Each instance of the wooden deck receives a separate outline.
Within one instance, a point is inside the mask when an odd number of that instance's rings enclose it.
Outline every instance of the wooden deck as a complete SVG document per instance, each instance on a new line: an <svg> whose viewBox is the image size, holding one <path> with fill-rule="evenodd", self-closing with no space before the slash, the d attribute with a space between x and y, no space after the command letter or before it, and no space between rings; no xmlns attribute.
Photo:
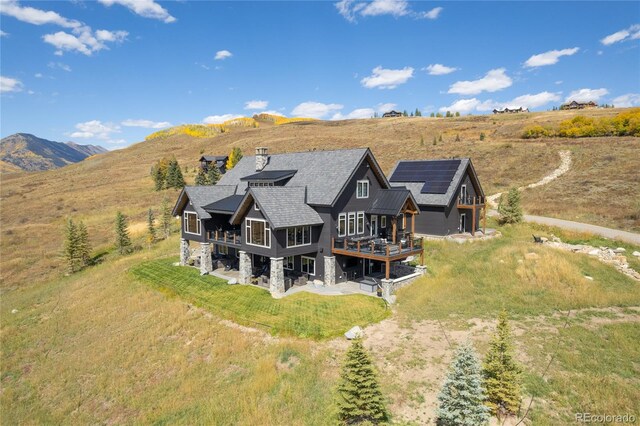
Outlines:
<svg viewBox="0 0 640 426"><path fill-rule="evenodd" d="M239 230L235 231L213 231L209 232L209 242L228 246L238 248L241 246L241 235Z"/></svg>

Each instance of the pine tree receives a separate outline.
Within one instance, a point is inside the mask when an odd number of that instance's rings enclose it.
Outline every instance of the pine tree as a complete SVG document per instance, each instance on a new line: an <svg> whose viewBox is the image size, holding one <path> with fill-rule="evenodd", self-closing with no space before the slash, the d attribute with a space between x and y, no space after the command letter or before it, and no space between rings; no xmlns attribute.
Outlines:
<svg viewBox="0 0 640 426"><path fill-rule="evenodd" d="M433 112L431 112L430 115L431 118L434 118L435 117L435 113Z"/></svg>
<svg viewBox="0 0 640 426"><path fill-rule="evenodd" d="M85 267L89 265L91 260L91 248L89 240L88 231L84 223L80 221L77 226L78 256L81 267Z"/></svg>
<svg viewBox="0 0 640 426"><path fill-rule="evenodd" d="M157 234L155 226L155 217L152 210L151 207L148 211L147 222L147 229L148 233L147 237L147 241L149 248L150 248L152 244L156 241L157 237Z"/></svg>
<svg viewBox="0 0 640 426"><path fill-rule="evenodd" d="M116 216L115 227L116 237L115 244L116 248L120 254L124 255L129 253L132 251L127 222L126 217L122 213L118 211Z"/></svg>
<svg viewBox="0 0 640 426"><path fill-rule="evenodd" d="M203 168L200 168L196 176L195 180L195 184L196 186L200 186L207 185L208 183L207 176L205 173Z"/></svg>
<svg viewBox="0 0 640 426"><path fill-rule="evenodd" d="M341 373L340 381L337 388L337 404L339 421L344 424L353 424L367 422L374 424L386 421L388 417L383 397L377 379L377 375L370 357L364 348L360 339L355 339L347 352L346 357Z"/></svg>
<svg viewBox="0 0 640 426"><path fill-rule="evenodd" d="M456 111L455 115L456 117L460 117L460 112L458 111Z"/></svg>
<svg viewBox="0 0 640 426"><path fill-rule="evenodd" d="M461 140L459 134L456 134L455 142L456 140L456 142L460 142Z"/></svg>
<svg viewBox="0 0 640 426"><path fill-rule="evenodd" d="M485 358L483 368L484 384L487 394L487 403L493 414L500 416L517 413L521 400L521 385L520 378L521 370L515 359L514 348L506 311L502 311L499 316L496 332L491 340L489 350Z"/></svg>
<svg viewBox="0 0 640 426"><path fill-rule="evenodd" d="M238 147L234 147L231 152L228 158L226 165L226 170L231 170L240 160L243 157L241 149Z"/></svg>
<svg viewBox="0 0 640 426"><path fill-rule="evenodd" d="M154 180L155 186L155 191L159 191L165 188L165 180L166 178L161 167L159 165L155 165L153 169L152 170L152 176Z"/></svg>
<svg viewBox="0 0 640 426"><path fill-rule="evenodd" d="M484 132L481 132L479 138L480 141L484 141L486 136Z"/></svg>
<svg viewBox="0 0 640 426"><path fill-rule="evenodd" d="M484 403L486 398L484 389L482 385L482 374L480 362L472 345L468 343L459 347L455 354L448 373L438 397L440 403L436 413L438 419L437 424L443 426L475 426L487 424L489 420L489 409Z"/></svg>
<svg viewBox="0 0 640 426"><path fill-rule="evenodd" d="M171 233L171 212L167 198L165 197L162 202L161 209L161 225L162 231L164 238L168 238Z"/></svg>
<svg viewBox="0 0 640 426"><path fill-rule="evenodd" d="M209 167L206 177L207 183L207 185L215 185L220 180L221 176L220 170L218 169L217 165L212 163Z"/></svg>
<svg viewBox="0 0 640 426"><path fill-rule="evenodd" d="M175 158L170 161L167 171L166 180L166 188L172 188L181 189L185 186L185 182L179 164Z"/></svg>
<svg viewBox="0 0 640 426"><path fill-rule="evenodd" d="M420 146L424 146L424 138L421 134L420 141Z"/></svg>
<svg viewBox="0 0 640 426"><path fill-rule="evenodd" d="M507 223L520 223L523 218L523 213L521 205L520 191L516 188L511 188L505 198L504 194L500 197L500 201L498 207L498 211L500 215L500 222L504 224Z"/></svg>
<svg viewBox="0 0 640 426"><path fill-rule="evenodd" d="M406 117L408 116L408 114L406 110L403 111L403 116Z"/></svg>
<svg viewBox="0 0 640 426"><path fill-rule="evenodd" d="M415 116L417 117L421 117L421 112L417 107L415 111Z"/></svg>
<svg viewBox="0 0 640 426"><path fill-rule="evenodd" d="M443 142L443 138L441 133L439 136L439 140L437 141L442 142Z"/></svg>
<svg viewBox="0 0 640 426"><path fill-rule="evenodd" d="M437 145L437 140L435 135L434 135L432 144L435 146Z"/></svg>
<svg viewBox="0 0 640 426"><path fill-rule="evenodd" d="M78 251L78 237L77 226L70 217L67 221L65 231L65 239L63 253L67 266L68 273L74 273L80 269L80 257Z"/></svg>

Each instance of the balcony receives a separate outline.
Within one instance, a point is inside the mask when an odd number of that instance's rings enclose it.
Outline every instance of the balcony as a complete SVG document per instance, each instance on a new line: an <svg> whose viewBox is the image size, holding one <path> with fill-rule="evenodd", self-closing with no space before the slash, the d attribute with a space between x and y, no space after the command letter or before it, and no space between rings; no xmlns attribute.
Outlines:
<svg viewBox="0 0 640 426"><path fill-rule="evenodd" d="M463 208L483 207L486 201L484 197L478 196L470 197L472 196L459 196L457 200L457 208Z"/></svg>
<svg viewBox="0 0 640 426"><path fill-rule="evenodd" d="M221 230L209 231L209 241L216 244L220 244L229 246L239 248L241 244L241 233L239 229L237 230L227 230L225 231Z"/></svg>
<svg viewBox="0 0 640 426"><path fill-rule="evenodd" d="M422 264L423 258L423 238L416 238L409 234L406 238L400 239L395 245L383 238L369 237L347 238L332 238L332 253L334 254L350 256L386 262L400 260L413 255L420 255Z"/></svg>

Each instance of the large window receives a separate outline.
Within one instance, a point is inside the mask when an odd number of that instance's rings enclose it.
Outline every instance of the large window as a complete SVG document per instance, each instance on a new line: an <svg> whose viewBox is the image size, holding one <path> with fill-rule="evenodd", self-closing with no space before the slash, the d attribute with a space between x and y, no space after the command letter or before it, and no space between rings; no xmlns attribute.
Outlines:
<svg viewBox="0 0 640 426"><path fill-rule="evenodd" d="M301 226L297 227L287 228L287 247L293 247L311 244L311 226Z"/></svg>
<svg viewBox="0 0 640 426"><path fill-rule="evenodd" d="M246 236L246 243L252 245L267 247L270 247L270 226L266 221L257 219L246 219L246 226L245 230Z"/></svg>
<svg viewBox="0 0 640 426"><path fill-rule="evenodd" d="M345 236L347 231L346 228L346 213L340 213L338 219L338 235L339 237L343 237Z"/></svg>
<svg viewBox="0 0 640 426"><path fill-rule="evenodd" d="M355 212L350 212L352 213L348 213L348 235L354 235L355 233L355 220L356 216Z"/></svg>
<svg viewBox="0 0 640 426"><path fill-rule="evenodd" d="M315 275L315 258L301 256L302 262L302 272L307 273L310 275Z"/></svg>
<svg viewBox="0 0 640 426"><path fill-rule="evenodd" d="M364 212L358 212L357 215L357 233L360 234L364 233L365 223L365 216Z"/></svg>
<svg viewBox="0 0 640 426"><path fill-rule="evenodd" d="M201 224L200 220L195 212L190 212L184 211L184 232L190 234L201 235Z"/></svg>
<svg viewBox="0 0 640 426"><path fill-rule="evenodd" d="M367 180L361 180L357 181L357 189L356 198L368 198L369 196L369 181Z"/></svg>
<svg viewBox="0 0 640 426"><path fill-rule="evenodd" d="M288 256L284 258L283 267L284 269L289 270L294 270L294 256Z"/></svg>
<svg viewBox="0 0 640 426"><path fill-rule="evenodd" d="M386 228L386 221L387 217L385 216L381 216L380 219L380 227L382 228Z"/></svg>

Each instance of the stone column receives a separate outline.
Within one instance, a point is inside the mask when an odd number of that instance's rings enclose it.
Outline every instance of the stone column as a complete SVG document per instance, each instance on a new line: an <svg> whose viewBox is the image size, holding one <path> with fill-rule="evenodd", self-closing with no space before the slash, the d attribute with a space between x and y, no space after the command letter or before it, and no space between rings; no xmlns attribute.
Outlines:
<svg viewBox="0 0 640 426"><path fill-rule="evenodd" d="M239 284L250 284L251 280L252 272L252 264L250 255L244 251L239 251Z"/></svg>
<svg viewBox="0 0 640 426"><path fill-rule="evenodd" d="M393 284L392 280L384 279L382 280L381 280L383 291L383 296L386 300L390 301L392 294L392 290Z"/></svg>
<svg viewBox="0 0 640 426"><path fill-rule="evenodd" d="M336 284L335 263L335 256L324 256L324 282L325 286L332 286Z"/></svg>
<svg viewBox="0 0 640 426"><path fill-rule="evenodd" d="M270 285L269 289L273 297L278 298L284 295L285 291L284 274L283 261L283 257L276 258L270 258Z"/></svg>
<svg viewBox="0 0 640 426"><path fill-rule="evenodd" d="M419 265L415 267L416 272L422 274L420 275L425 275L427 271L427 267L423 265Z"/></svg>
<svg viewBox="0 0 640 426"><path fill-rule="evenodd" d="M210 274L213 270L211 251L211 247L210 243L200 243L201 248L200 261L200 271L201 275Z"/></svg>
<svg viewBox="0 0 640 426"><path fill-rule="evenodd" d="M190 254L189 241L183 238L182 237L180 244L180 264L181 266L185 266L188 264L188 260L190 256Z"/></svg>

